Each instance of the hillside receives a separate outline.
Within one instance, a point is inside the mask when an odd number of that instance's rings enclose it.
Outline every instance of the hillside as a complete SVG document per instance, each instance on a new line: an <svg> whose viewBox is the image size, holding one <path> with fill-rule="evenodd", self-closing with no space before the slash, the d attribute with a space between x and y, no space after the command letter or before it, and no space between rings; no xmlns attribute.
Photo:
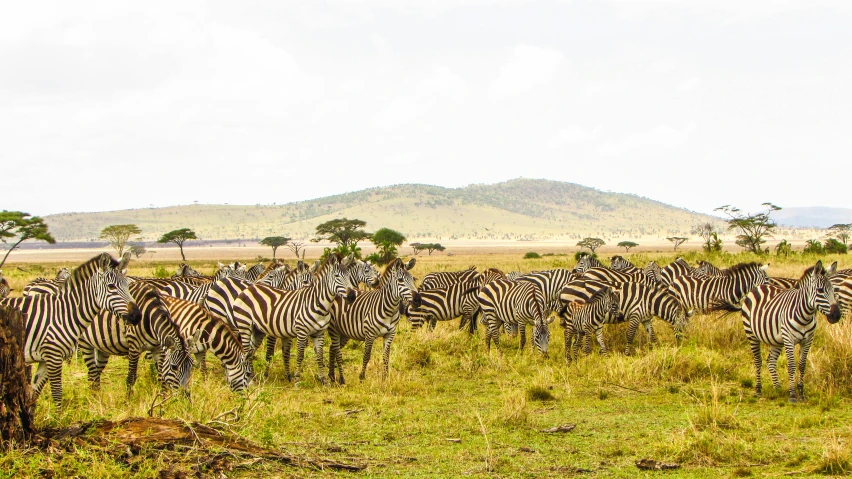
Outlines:
<svg viewBox="0 0 852 479"><path fill-rule="evenodd" d="M133 223L142 228L144 240L154 240L164 232L183 227L193 228L202 239L249 239L282 234L295 238L310 238L317 224L338 217L358 218L366 221L368 230L389 227L405 233L410 240L433 238L439 239L464 238L516 240L539 240L557 237L578 238L589 235L605 235L611 238L685 234L697 223L717 219L633 195L603 192L576 184L545 180L518 179L491 185L471 185L460 189L411 184L377 188L282 205L195 205L89 213L73 213L52 215L44 218L58 241L89 241L97 238L100 230L107 225Z"/></svg>
<svg viewBox="0 0 852 479"><path fill-rule="evenodd" d="M810 227L827 228L835 224L845 223L852 223L852 209L846 208L818 207L792 207L785 208L772 214L773 218L781 225L796 227Z"/></svg>

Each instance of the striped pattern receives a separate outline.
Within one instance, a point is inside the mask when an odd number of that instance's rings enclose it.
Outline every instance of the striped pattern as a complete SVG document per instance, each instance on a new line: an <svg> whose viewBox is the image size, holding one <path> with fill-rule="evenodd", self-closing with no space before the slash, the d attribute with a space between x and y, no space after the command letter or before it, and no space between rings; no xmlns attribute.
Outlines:
<svg viewBox="0 0 852 479"><path fill-rule="evenodd" d="M629 282L645 284L656 284L655 280L647 276L642 270L636 269L636 273L630 273L622 271L617 271L606 268L600 268L596 267L587 270L582 274L582 278L586 280L607 283L614 286Z"/></svg>
<svg viewBox="0 0 852 479"><path fill-rule="evenodd" d="M685 307L700 312L708 311L715 301L722 301L732 305L739 304L743 297L753 288L765 284L767 280L766 270L768 266L764 266L758 263L743 263L730 267L725 275L711 278L700 278L689 276L678 276L670 287Z"/></svg>
<svg viewBox="0 0 852 479"><path fill-rule="evenodd" d="M339 295L354 296L347 272L347 266L352 260L351 256L345 259L334 253L317 269L313 284L294 291L290 291L259 284L245 290L234 303L234 320L238 328L244 348L251 359L264 336L271 336L285 340L282 346L287 380L294 379L290 369L290 343L294 337L297 341L297 357L296 378L300 377L305 348L309 339L313 341L316 354L320 378L324 380L324 365L322 350L325 333L331 320L330 309L335 297Z"/></svg>
<svg viewBox="0 0 852 479"><path fill-rule="evenodd" d="M527 281L514 281L506 279L497 279L483 286L477 296L483 323L486 327L486 346L489 351L492 341L499 346L499 332L502 325L507 324L516 325L520 333L520 348L524 348L526 340L526 324L533 325L533 344L540 353L547 355L550 333L548 326L549 322L545 315L546 305L543 291L533 282Z"/></svg>
<svg viewBox="0 0 852 479"><path fill-rule="evenodd" d="M0 304L12 303L21 310L26 319L25 359L29 363L38 363L34 381L34 397L38 396L46 383L50 379L52 397L56 406L61 408L62 392L61 372L63 360L70 357L76 349L77 340L84 329L88 327L102 309L107 309L117 315L124 316L131 322L139 321L140 312L128 288L127 280L121 273L130 257L125 257L120 264L108 254L104 253L93 258L76 269L57 294L28 296L19 301L13 301L9 298L0 300Z"/></svg>
<svg viewBox="0 0 852 479"><path fill-rule="evenodd" d="M405 263L398 257L387 266L380 280L379 287L372 291L360 292L348 303L342 297L335 300L331 310L331 323L328 329L331 343L329 357L329 377L333 383L337 379L341 385L345 383L342 366L342 348L349 339L364 341L364 353L359 378L363 381L366 375L366 370L370 360L374 342L378 337L383 339L383 379L387 378L389 371L389 360L390 350L400 317L400 306L403 301L410 303L415 310L421 303L421 298L415 286L413 277L410 272L416 262L414 258ZM335 369L339 375L335 379Z"/></svg>
<svg viewBox="0 0 852 479"><path fill-rule="evenodd" d="M663 284L670 285L674 282L675 278L683 276L690 276L694 270L683 258L678 257L676 260L661 269L660 274L660 280Z"/></svg>
<svg viewBox="0 0 852 479"><path fill-rule="evenodd" d="M574 273L581 274L588 270L592 268L604 268L605 266L598 260L593 256L587 253L582 253L578 261L573 270Z"/></svg>
<svg viewBox="0 0 852 479"><path fill-rule="evenodd" d="M12 290L8 282L2 275L2 270L0 270L0 299L5 298L9 296Z"/></svg>
<svg viewBox="0 0 852 479"><path fill-rule="evenodd" d="M83 331L78 340L78 344L88 371L88 377L93 389L99 389L101 373L106 366L110 356L128 356L128 372L126 381L127 391L131 391L136 381L139 356L144 351L151 352L155 360L160 381L164 386L174 389L187 387L193 363L190 347L181 335L176 324L172 321L169 312L156 289L142 283L135 283L128 286L141 312L141 321L136 324L129 324L108 311L101 311L92 324Z"/></svg>
<svg viewBox="0 0 852 479"><path fill-rule="evenodd" d="M564 328L564 336L566 361L570 363L573 357L579 359L578 352L581 339L584 343L584 354L590 354L591 350L589 342L586 338L596 337L602 354L608 354L603 340L602 327L604 323L611 322L613 317L619 314L618 299L611 286L606 286L591 297L586 303L570 302L561 315L561 323Z"/></svg>
<svg viewBox="0 0 852 479"><path fill-rule="evenodd" d="M480 290L480 285L474 281L466 283L456 283L447 287L419 291L421 302L419 308L415 309L406 305L404 309L406 315L412 323L412 329L419 329L425 323L429 324L430 329L434 329L437 321L449 321L464 315L469 319L477 307L476 293Z"/></svg>
<svg viewBox="0 0 852 479"><path fill-rule="evenodd" d="M761 344L767 344L770 349L767 361L773 384L780 388L777 372L777 360L783 348L788 364L789 398L791 402L804 399L804 386L803 379L809 351L812 344L817 324L816 313L818 309L824 313L830 323L836 323L841 316L832 285L826 276L821 262L805 271L794 289L785 289L769 285L762 285L749 292L744 299L741 308L737 308L730 305L720 305L723 309L732 310L741 309L745 332L750 344L756 373L756 395L760 395L762 391L761 374ZM795 360L795 347L800 344L800 353L797 379L797 364Z"/></svg>
<svg viewBox="0 0 852 479"><path fill-rule="evenodd" d="M210 312L193 302L166 296L161 297L168 310L172 319L179 329L182 337L186 339L193 338L188 350L194 355L203 375L207 377L207 371L205 358L207 350L211 352L220 360L225 371L226 379L231 389L235 391L241 391L246 389L251 378L249 365L238 335L223 321L212 316Z"/></svg>
<svg viewBox="0 0 852 479"><path fill-rule="evenodd" d="M626 355L632 354L632 344L640 324L644 327L648 335L650 344L657 342L653 327L652 317L657 317L671 325L677 338L681 337L688 315L677 299L667 288L660 286L635 283L624 283L612 288L618 299L618 314L609 318L607 322L618 323L626 321L629 323L627 334L627 344L625 350ZM574 303L588 303L596 293L609 286L607 283L580 280L569 283L563 289L559 299L565 304ZM561 315L567 314L567 306L560 311ZM563 322L567 319L563 317Z"/></svg>
<svg viewBox="0 0 852 479"><path fill-rule="evenodd" d="M467 270L451 272L435 272L426 274L420 284L420 290L440 288L445 288L453 284L461 282L475 282L479 281L480 274L476 270L476 266L471 265Z"/></svg>

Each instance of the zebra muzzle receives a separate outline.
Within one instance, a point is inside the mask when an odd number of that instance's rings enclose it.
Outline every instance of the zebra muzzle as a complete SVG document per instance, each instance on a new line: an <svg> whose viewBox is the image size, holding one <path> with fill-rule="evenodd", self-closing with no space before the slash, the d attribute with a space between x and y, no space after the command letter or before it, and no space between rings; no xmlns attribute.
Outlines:
<svg viewBox="0 0 852 479"><path fill-rule="evenodd" d="M122 316L123 320L129 324L134 325L139 324L142 318L141 312L136 303L128 303L128 311Z"/></svg>

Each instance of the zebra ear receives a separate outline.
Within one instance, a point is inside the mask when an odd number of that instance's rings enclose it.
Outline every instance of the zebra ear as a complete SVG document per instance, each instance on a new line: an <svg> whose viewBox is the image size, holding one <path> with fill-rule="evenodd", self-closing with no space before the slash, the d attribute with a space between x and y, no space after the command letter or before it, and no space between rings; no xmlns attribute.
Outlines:
<svg viewBox="0 0 852 479"><path fill-rule="evenodd" d="M825 270L822 264L822 260L818 260L814 267L812 274L814 276L815 276L820 273L825 273Z"/></svg>
<svg viewBox="0 0 852 479"><path fill-rule="evenodd" d="M405 267L407 270L411 270L415 265L416 264L416 260L415 258L411 258L405 265Z"/></svg>
<svg viewBox="0 0 852 479"><path fill-rule="evenodd" d="M98 259L98 268L100 272L106 272L112 268L113 260L111 256L107 253L102 253Z"/></svg>
<svg viewBox="0 0 852 479"><path fill-rule="evenodd" d="M217 267L220 269L222 269L226 266L223 264L219 261L217 261Z"/></svg>
<svg viewBox="0 0 852 479"><path fill-rule="evenodd" d="M837 271L838 266L838 262L836 261L831 264L831 265L827 271L826 274L827 277L831 277L835 275Z"/></svg>
<svg viewBox="0 0 852 479"><path fill-rule="evenodd" d="M126 274L129 262L131 258L131 253L126 251L123 255L121 260L115 269L119 271L123 274Z"/></svg>
<svg viewBox="0 0 852 479"><path fill-rule="evenodd" d="M770 265L768 262L767 264L760 267L761 270L766 271L767 271Z"/></svg>
<svg viewBox="0 0 852 479"><path fill-rule="evenodd" d="M163 348L166 349L173 349L175 346L175 342L173 338L171 337L166 337L166 338L163 343Z"/></svg>
<svg viewBox="0 0 852 479"><path fill-rule="evenodd" d="M341 261L341 263L343 266L347 266L354 262L355 261L354 256L354 254L350 254Z"/></svg>
<svg viewBox="0 0 852 479"><path fill-rule="evenodd" d="M314 262L315 263L311 266L310 271L312 273L316 273L317 269L319 268L320 264L319 260L318 260Z"/></svg>

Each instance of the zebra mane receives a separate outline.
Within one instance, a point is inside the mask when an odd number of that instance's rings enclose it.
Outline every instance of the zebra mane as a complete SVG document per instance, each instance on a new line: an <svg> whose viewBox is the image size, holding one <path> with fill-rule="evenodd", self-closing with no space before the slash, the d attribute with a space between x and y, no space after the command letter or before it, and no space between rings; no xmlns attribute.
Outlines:
<svg viewBox="0 0 852 479"><path fill-rule="evenodd" d="M107 266L111 269L115 269L119 266L120 262L111 257L108 253L102 253L92 258L75 269L64 283L60 286L60 291L67 290L76 286L83 284L87 281L103 266Z"/></svg>
<svg viewBox="0 0 852 479"><path fill-rule="evenodd" d="M799 279L800 284L802 280L806 279L809 275L813 274L815 270L819 274L825 275L826 271L821 262L816 265L810 267L805 270Z"/></svg>
<svg viewBox="0 0 852 479"><path fill-rule="evenodd" d="M390 263L388 265L382 273L379 279L380 284L385 284L386 280L395 269L400 268L405 268L401 259L397 257Z"/></svg>
<svg viewBox="0 0 852 479"><path fill-rule="evenodd" d="M339 253L331 253L322 263L317 269L315 273L315 277L319 277L323 274L330 264L340 264L343 260L343 256Z"/></svg>
<svg viewBox="0 0 852 479"><path fill-rule="evenodd" d="M495 268L493 267L485 270L484 273L491 272L497 273L505 277L505 273L501 270L499 268Z"/></svg>

